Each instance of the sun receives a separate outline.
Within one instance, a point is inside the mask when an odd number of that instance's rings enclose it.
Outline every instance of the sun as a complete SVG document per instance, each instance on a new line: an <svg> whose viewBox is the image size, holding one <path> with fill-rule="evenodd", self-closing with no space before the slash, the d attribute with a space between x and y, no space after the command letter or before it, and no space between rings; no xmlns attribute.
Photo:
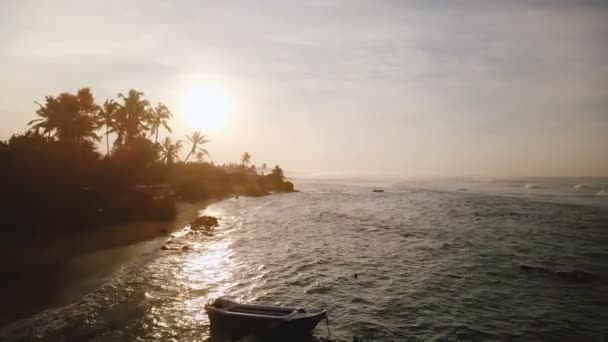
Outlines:
<svg viewBox="0 0 608 342"><path fill-rule="evenodd" d="M181 103L181 113L185 120L186 124L190 126L194 129L209 130L215 130L223 127L227 122L233 110L233 102L230 96L220 87L209 85L200 85L191 88L184 93Z"/></svg>

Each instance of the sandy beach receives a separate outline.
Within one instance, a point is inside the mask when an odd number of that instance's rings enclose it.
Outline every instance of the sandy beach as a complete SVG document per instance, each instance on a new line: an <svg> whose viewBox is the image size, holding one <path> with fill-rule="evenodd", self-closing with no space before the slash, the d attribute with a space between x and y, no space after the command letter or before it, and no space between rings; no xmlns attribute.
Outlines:
<svg viewBox="0 0 608 342"><path fill-rule="evenodd" d="M183 227L193 219L198 216L198 212L210 204L222 199L215 199L202 202L189 203L185 202L178 202L178 213L175 220L167 222L139 221L97 228L89 232L68 236L62 236L42 242L27 243L3 247L0 251L0 272L48 265L67 260L77 256L102 250L131 245L144 241L158 239L159 248L166 239L169 239L170 233Z"/></svg>

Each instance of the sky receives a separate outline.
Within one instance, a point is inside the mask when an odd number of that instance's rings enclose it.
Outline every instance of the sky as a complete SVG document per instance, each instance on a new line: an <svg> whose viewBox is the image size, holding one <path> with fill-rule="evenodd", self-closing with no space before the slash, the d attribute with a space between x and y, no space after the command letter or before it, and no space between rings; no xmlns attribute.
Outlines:
<svg viewBox="0 0 608 342"><path fill-rule="evenodd" d="M256 164L279 165L296 175L345 176L608 176L608 1L544 1L538 0L490 1L323 0L299 1L262 0L256 1L64 0L16 1L0 0L0 140L24 129L44 96L91 86L98 103L133 88L143 91L151 103L165 102L175 115L172 138L184 139L185 134L199 128L210 137L209 149L211 160L221 163L235 161L247 150ZM189 104L201 88L211 104Z"/></svg>

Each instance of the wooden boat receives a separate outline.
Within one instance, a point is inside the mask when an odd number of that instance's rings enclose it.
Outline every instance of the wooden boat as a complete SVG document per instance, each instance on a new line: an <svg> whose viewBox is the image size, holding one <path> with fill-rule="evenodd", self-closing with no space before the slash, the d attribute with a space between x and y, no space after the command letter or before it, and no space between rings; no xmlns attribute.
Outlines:
<svg viewBox="0 0 608 342"><path fill-rule="evenodd" d="M373 189L373 192L379 193L383 193L385 191L382 189Z"/></svg>
<svg viewBox="0 0 608 342"><path fill-rule="evenodd" d="M268 334L272 333L289 334L309 334L326 315L325 311L313 312L308 312L303 309L295 308L262 305L242 304L222 298L219 298L211 303L206 305L205 308L210 320L212 333L217 332L227 331L233 334Z"/></svg>

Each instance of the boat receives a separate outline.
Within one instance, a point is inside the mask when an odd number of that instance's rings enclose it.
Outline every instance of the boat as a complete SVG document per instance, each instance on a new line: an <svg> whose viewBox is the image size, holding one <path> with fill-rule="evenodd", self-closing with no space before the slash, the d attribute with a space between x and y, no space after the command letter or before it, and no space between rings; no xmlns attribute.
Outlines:
<svg viewBox="0 0 608 342"><path fill-rule="evenodd" d="M223 298L219 298L204 306L205 310L209 317L211 325L211 332L228 332L234 335L259 334L263 335L277 333L286 335L297 334L310 334L320 321L326 317L326 312L323 310L316 312L308 312L304 309L298 308L249 304L241 304L234 301Z"/></svg>
<svg viewBox="0 0 608 342"><path fill-rule="evenodd" d="M373 192L379 193L383 193L384 191L384 189L373 189Z"/></svg>

